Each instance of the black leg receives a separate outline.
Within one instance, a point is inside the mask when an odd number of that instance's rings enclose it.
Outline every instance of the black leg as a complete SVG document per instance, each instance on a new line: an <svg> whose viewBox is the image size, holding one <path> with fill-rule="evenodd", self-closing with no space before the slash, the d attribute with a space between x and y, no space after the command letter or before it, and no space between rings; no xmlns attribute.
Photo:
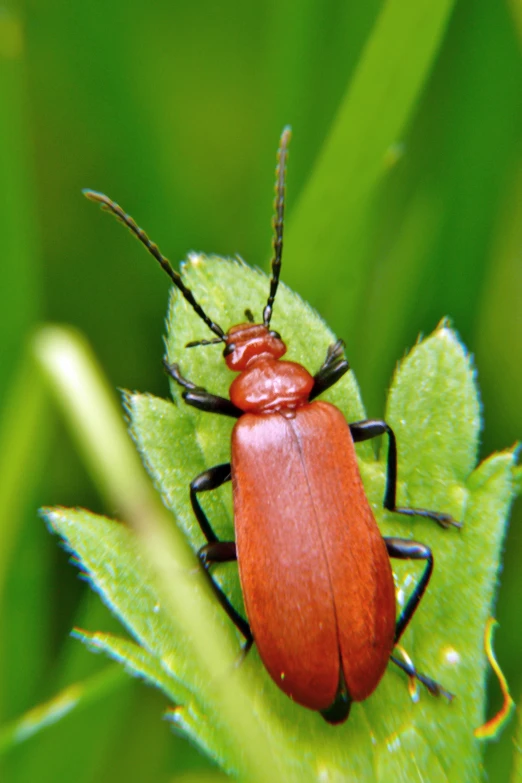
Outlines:
<svg viewBox="0 0 522 783"><path fill-rule="evenodd" d="M395 637L395 643L398 642L416 610L429 582L433 569L433 556L430 548L423 544L410 540L392 537L384 537L389 557L404 560L426 560L426 566L407 603L400 615L396 624ZM432 679L418 672L411 662L402 661L392 654L391 660L411 677L415 677L420 682L434 695L442 695L450 700L454 697L438 683Z"/></svg>
<svg viewBox="0 0 522 783"><path fill-rule="evenodd" d="M426 560L426 566L423 573L407 603L400 615L396 625L395 638L395 642L397 643L411 619L425 591L431 576L433 569L433 556L430 548L423 544L411 540L392 537L385 537L384 540L390 558L405 560Z"/></svg>
<svg viewBox="0 0 522 783"><path fill-rule="evenodd" d="M180 371L178 364L170 364L164 359L164 365L166 372L184 389L182 396L186 403L200 410L207 412L229 416L235 418L239 418L244 412L235 406L229 399L212 394L183 377Z"/></svg>
<svg viewBox="0 0 522 783"><path fill-rule="evenodd" d="M444 696L448 701L452 701L455 695L448 691L436 681L417 671L415 667L410 663L402 661L392 654L390 660L406 673L408 676L413 677L423 684L432 695L437 696Z"/></svg>
<svg viewBox="0 0 522 783"><path fill-rule="evenodd" d="M197 493L213 490L231 480L231 468L230 463L225 463L209 469L194 478L190 485L190 499L195 516L208 543L212 544L219 541L211 526L197 498Z"/></svg>
<svg viewBox="0 0 522 783"><path fill-rule="evenodd" d="M389 511L409 516L420 516L432 519L445 528L452 526L460 528L461 524L455 520L451 515L419 508L396 507L397 459L397 452L396 439L393 431L385 421L379 420L365 420L349 424L354 442L361 442L384 434L388 434L389 444L387 466L387 475L384 506Z"/></svg>
<svg viewBox="0 0 522 783"><path fill-rule="evenodd" d="M243 646L242 659L254 643L249 624L246 621L231 604L228 598L218 585L214 580L210 572L210 567L215 563L231 562L237 559L235 542L231 541L227 542L221 542L216 540L203 546L198 553L199 559L204 569L213 591L222 607L245 639L245 643Z"/></svg>
<svg viewBox="0 0 522 783"><path fill-rule="evenodd" d="M231 480L231 467L229 462L214 467L202 473L193 480L190 485L190 497L193 510L208 543L199 549L198 556L213 590L219 602L229 617L245 638L246 643L243 651L248 651L254 641L248 624L232 605L225 594L214 580L210 572L210 567L216 563L233 561L237 559L235 541L220 542L213 530L197 498L197 493L213 490Z"/></svg>
<svg viewBox="0 0 522 783"><path fill-rule="evenodd" d="M216 540L201 547L198 553L199 560L205 569L206 569L217 563L232 562L237 560L236 545L234 541L230 541L224 542Z"/></svg>
<svg viewBox="0 0 522 783"><path fill-rule="evenodd" d="M344 355L344 341L338 340L337 342L329 346L324 363L314 377L314 385L309 397L310 401L315 398L336 383L349 369L349 364Z"/></svg>

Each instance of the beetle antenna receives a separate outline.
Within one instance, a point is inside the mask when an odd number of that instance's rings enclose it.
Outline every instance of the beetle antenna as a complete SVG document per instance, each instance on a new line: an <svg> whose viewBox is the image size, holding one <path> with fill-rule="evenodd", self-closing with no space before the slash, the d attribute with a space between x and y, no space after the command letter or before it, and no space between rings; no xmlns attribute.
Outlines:
<svg viewBox="0 0 522 783"><path fill-rule="evenodd" d="M185 346L187 348L191 348L195 347L212 345L217 344L223 342L221 339L218 338L210 340L201 339L203 340L192 341L188 342Z"/></svg>
<svg viewBox="0 0 522 783"><path fill-rule="evenodd" d="M291 128L287 125L282 132L277 158L276 175L273 228L273 257L271 263L272 274L270 282L270 288L268 300L263 312L263 322L265 327L269 327L275 298L278 287L282 256L285 196L286 163L289 143L291 138Z"/></svg>
<svg viewBox="0 0 522 783"><path fill-rule="evenodd" d="M192 292L184 283L179 273L175 271L167 258L163 256L158 247L127 213L114 201L100 192L84 189L83 194L90 200L101 204L102 209L111 213L134 234L154 257L198 315L218 337L217 342L225 342L225 335L221 327L210 319L196 300Z"/></svg>

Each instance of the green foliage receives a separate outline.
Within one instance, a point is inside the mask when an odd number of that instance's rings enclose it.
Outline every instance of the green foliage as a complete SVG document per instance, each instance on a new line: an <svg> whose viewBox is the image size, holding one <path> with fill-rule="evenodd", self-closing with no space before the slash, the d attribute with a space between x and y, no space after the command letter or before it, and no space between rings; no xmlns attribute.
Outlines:
<svg viewBox="0 0 522 783"><path fill-rule="evenodd" d="M514 475L514 486L516 491L519 495L522 494L522 469L520 466L515 470Z"/></svg>
<svg viewBox="0 0 522 783"><path fill-rule="evenodd" d="M144 480L126 446L120 413L99 414L114 388L142 389L166 397L166 382L161 371L161 323L165 307L165 280L144 260L142 249L80 198L81 187L99 187L122 202L175 262L191 248L240 255L254 265L268 262L274 151L281 128L289 122L294 131L290 162L283 277L314 306L345 341L370 416L383 416L385 394L395 361L420 332L429 333L443 312L450 314L475 359L485 411L481 456L521 439L522 321L520 265L522 182L520 147L522 104L521 14L516 3L437 0L368 0L364 3L312 0L267 2L170 2L50 0L45 3L5 3L0 13L0 137L2 272L0 319L0 743L4 752L0 779L15 783L172 781L190 770L200 777L210 764L159 717L170 698L108 668L107 660L69 636L71 626L103 631L103 645L120 634L117 622L81 581L36 516L38 507L61 503L136 522ZM43 386L41 345L36 369L28 336L41 318L72 325L87 335L107 377L101 397L72 372L67 392L54 382ZM515 694L522 693L520 598L522 586L521 503L516 505L506 545L496 615L500 625L494 641L498 657ZM490 780L505 783L511 773L514 723L485 753L485 768ZM190 457L203 466L229 440L226 424L214 422L198 429L198 451ZM230 498L225 490L205 500L223 530L230 530ZM359 448L364 474L382 476L368 443ZM421 540L443 533L416 519L411 528ZM233 650L238 645L209 601L210 614ZM69 712L58 709L73 687L85 695ZM202 363L196 377L203 379L214 349L201 349L204 358L179 353ZM237 724L248 726L251 700L237 704ZM303 349L305 362L320 362L324 351L320 338L313 354ZM440 503L459 509L459 496L441 490ZM202 660L207 679L227 666ZM173 408L158 400L158 412L168 422ZM216 380L226 389L226 373L217 361ZM172 447L165 434L155 442L169 454ZM239 603L237 580L223 575ZM522 493L522 470L516 469L516 490ZM234 689L244 670L224 682ZM465 539L465 532L449 531L451 541ZM407 448L408 436L401 431L401 448ZM441 553L437 542L436 587ZM352 415L360 414L354 391ZM193 525L186 510L182 527ZM498 690L493 682L491 714Z"/></svg>
<svg viewBox="0 0 522 783"><path fill-rule="evenodd" d="M418 703L411 702L403 675L391 669L368 702L354 706L349 721L341 727L329 727L321 717L291 703L269 679L254 651L243 664L251 689L258 730L268 744L274 777L286 780L313 780L326 773L330 779L409 780L416 774L427 780L481 780L481 753L472 731L484 718L486 664L482 640L484 625L491 609L507 512L513 495L514 451L493 455L475 469L480 419L477 392L470 360L452 329L443 322L430 337L419 343L399 365L389 393L387 419L396 430L399 446L399 504L443 509L462 521L462 530L442 530L426 520L409 521L381 511L385 477L385 454L376 460L367 444L359 451L365 487L384 534L418 538L432 547L437 566L428 592L403 641L418 668L441 681L457 697L451 705L422 692ZM176 725L230 772L252 774L243 761L244 749L234 739L211 697L212 688L192 653L183 625L168 610L134 534L123 526L85 511L48 511L49 523L75 553L94 586L133 636L135 643L105 634L79 633L89 646L125 663L128 669L164 691L178 707L173 715ZM228 459L230 424L181 404L175 387L175 404L147 395L126 395L134 439L164 501L196 551L203 542L188 501L188 483L203 468ZM245 306L259 313L267 293L267 278L258 272L221 259L192 256L185 267L186 279L200 302L224 328L240 320ZM170 359L182 356L182 370L188 377L220 394L225 392L230 378L217 347L186 350L182 346L201 332L197 317L180 297L172 297L167 346ZM289 343L289 356L315 370L334 336L312 310L283 285L272 322ZM327 393L350 421L365 416L352 372ZM219 536L232 536L229 486L205 499L205 507ZM404 562L396 570L399 603L403 602L420 568ZM220 568L219 578L225 590L241 605L235 565ZM214 600L213 609L218 619L222 610ZM230 670L227 679L239 676Z"/></svg>
<svg viewBox="0 0 522 783"><path fill-rule="evenodd" d="M92 701L98 706L99 700L106 698L117 684L121 681L125 674L114 665L93 676L87 681L69 686L45 703L36 707L24 714L22 718L14 720L0 729L0 756L11 748L20 744L24 744L30 738L63 719L71 712L79 710Z"/></svg>
<svg viewBox="0 0 522 783"><path fill-rule="evenodd" d="M522 714L519 708L517 719L517 728L515 736L513 772L512 771L511 783L519 783L522 779Z"/></svg>
<svg viewBox="0 0 522 783"><path fill-rule="evenodd" d="M365 281L366 248L364 238L375 193L401 154L399 141L414 110L419 94L432 66L454 4L452 0L421 0L413 5L396 0L384 4L362 54L355 73L341 102L327 142L290 221L285 262L287 280L299 286L304 296L344 312L344 335L349 338L356 330L357 303L363 294ZM317 259L321 257L336 259L331 275L326 276ZM325 216L317 220L324 204L330 205ZM392 83L401 85L399 90L389 90ZM305 283L302 287L303 268Z"/></svg>

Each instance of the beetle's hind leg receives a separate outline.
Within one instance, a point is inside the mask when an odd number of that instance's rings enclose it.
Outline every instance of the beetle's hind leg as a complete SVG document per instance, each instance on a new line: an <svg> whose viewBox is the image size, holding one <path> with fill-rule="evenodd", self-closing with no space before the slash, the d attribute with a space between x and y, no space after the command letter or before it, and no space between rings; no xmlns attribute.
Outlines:
<svg viewBox="0 0 522 783"><path fill-rule="evenodd" d="M389 659L406 673L410 677L417 679L420 683L424 685L431 694L435 696L444 696L448 701L452 701L455 698L453 694L447 690L437 682L431 678L417 671L414 665L409 661L401 660L393 655Z"/></svg>
<svg viewBox="0 0 522 783"><path fill-rule="evenodd" d="M426 566L409 599L397 620L395 634L395 644L399 641L417 608L430 580L433 569L433 554L428 546L412 540L393 537L385 537L384 541L390 558L405 560L426 560ZM447 691L438 683L432 679L418 672L410 661L402 661L392 655L391 660L411 677L415 677L434 695L442 695L451 700L454 696Z"/></svg>
<svg viewBox="0 0 522 783"><path fill-rule="evenodd" d="M310 401L325 391L337 382L350 368L349 364L344 355L344 342L339 340L328 347L326 358L319 370L314 376L314 385L309 396Z"/></svg>
<svg viewBox="0 0 522 783"><path fill-rule="evenodd" d="M231 468L230 463L225 463L206 470L195 478L190 485L190 495L191 503L195 516L208 543L202 546L198 552L198 557L208 579L213 591L222 607L244 637L243 656L247 653L253 643L253 638L248 623L231 604L227 596L213 578L210 569L213 564L233 561L237 561L236 546L234 541L219 541L197 497L198 493L213 490L231 480Z"/></svg>
<svg viewBox="0 0 522 783"><path fill-rule="evenodd" d="M349 424L352 437L355 443L364 441L387 433L389 442L387 465L386 487L383 507L392 512L410 516L420 516L432 519L445 528L452 526L460 528L461 524L448 514L419 508L411 508L397 507L396 502L397 468L397 448L395 434L389 425L384 420L365 420Z"/></svg>
<svg viewBox="0 0 522 783"><path fill-rule="evenodd" d="M429 547L425 545L412 540L393 537L384 537L384 541L390 558L405 560L422 560L426 561L426 566L421 577L417 583L405 607L401 612L396 624L395 636L394 640L396 644L400 639L416 610L430 580L433 569L433 556Z"/></svg>

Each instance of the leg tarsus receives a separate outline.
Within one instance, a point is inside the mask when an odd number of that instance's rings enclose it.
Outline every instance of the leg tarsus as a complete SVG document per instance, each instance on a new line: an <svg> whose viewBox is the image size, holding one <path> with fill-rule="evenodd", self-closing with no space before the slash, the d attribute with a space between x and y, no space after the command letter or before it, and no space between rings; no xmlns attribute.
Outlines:
<svg viewBox="0 0 522 783"><path fill-rule="evenodd" d="M326 357L317 374L322 372L341 359L345 360L344 354L345 344L342 339L338 339L336 342L329 345L327 351Z"/></svg>
<svg viewBox="0 0 522 783"><path fill-rule="evenodd" d="M319 370L314 376L314 385L309 397L310 402L333 385L350 369L349 363L344 356L344 343L341 339L332 344L328 347L326 358Z"/></svg>
<svg viewBox="0 0 522 783"><path fill-rule="evenodd" d="M436 512L419 508L411 508L397 507L389 508L385 506L387 510L407 516L420 516L426 518L432 519L445 529L452 527L456 527L458 529L462 529L462 523L458 522L449 514L442 512Z"/></svg>
<svg viewBox="0 0 522 783"><path fill-rule="evenodd" d="M450 702L455 698L454 694L448 691L440 684L431 678L417 671L417 670L412 664L399 660L396 656L392 655L390 660L411 677L413 677L423 684L432 695L445 697Z"/></svg>
<svg viewBox="0 0 522 783"><path fill-rule="evenodd" d="M192 390L203 389L184 377L181 373L179 365L176 363L169 363L167 359L164 357L163 365L166 372L177 384L187 390Z"/></svg>
<svg viewBox="0 0 522 783"><path fill-rule="evenodd" d="M388 452L386 485L384 503L384 507L389 511L408 516L420 516L431 519L438 523L441 527L446 528L452 526L460 528L461 524L448 514L424 509L397 507L396 502L397 467L397 448L395 434L389 425L384 420L365 420L349 424L352 437L355 443L365 441L387 433L389 442Z"/></svg>
<svg viewBox="0 0 522 783"><path fill-rule="evenodd" d="M184 389L182 396L186 403L202 411L224 415L234 418L238 418L244 413L227 398L212 394L202 387L197 386L182 375L178 364L175 363L171 364L166 360L164 360L164 366L166 371L173 380Z"/></svg>

